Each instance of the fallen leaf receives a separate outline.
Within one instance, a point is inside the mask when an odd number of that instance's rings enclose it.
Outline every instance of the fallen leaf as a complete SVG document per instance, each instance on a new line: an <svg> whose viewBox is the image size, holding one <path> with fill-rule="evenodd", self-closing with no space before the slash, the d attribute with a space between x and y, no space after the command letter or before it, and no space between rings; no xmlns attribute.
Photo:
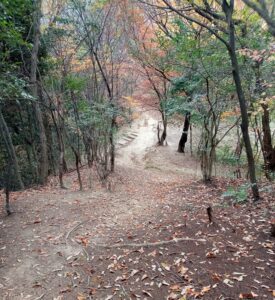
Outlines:
<svg viewBox="0 0 275 300"><path fill-rule="evenodd" d="M247 242L249 242L253 241L254 237L253 239L253 236L249 235L244 237L243 236L243 240Z"/></svg>
<svg viewBox="0 0 275 300"><path fill-rule="evenodd" d="M147 278L149 277L145 274L141 277L141 279L142 281L146 279Z"/></svg>
<svg viewBox="0 0 275 300"><path fill-rule="evenodd" d="M244 277L248 275L241 275L239 277L235 277L231 278L233 279L240 282L243 281Z"/></svg>
<svg viewBox="0 0 275 300"><path fill-rule="evenodd" d="M166 263L161 263L161 265L166 271L170 271L171 267L172 266Z"/></svg>
<svg viewBox="0 0 275 300"><path fill-rule="evenodd" d="M169 294L167 300L176 300L178 297L178 295L174 293L170 293L172 294Z"/></svg>
<svg viewBox="0 0 275 300"><path fill-rule="evenodd" d="M181 295L185 296L191 292L193 291L193 286L189 285L190 286L186 286L182 289L181 294Z"/></svg>
<svg viewBox="0 0 275 300"><path fill-rule="evenodd" d="M89 292L89 295L95 295L97 293L97 289L95 288L91 288Z"/></svg>
<svg viewBox="0 0 275 300"><path fill-rule="evenodd" d="M152 251L152 252L147 255L149 256L153 256L154 258L157 254L157 251L156 250Z"/></svg>
<svg viewBox="0 0 275 300"><path fill-rule="evenodd" d="M206 255L207 258L216 258L217 257L215 253L213 252L207 252Z"/></svg>
<svg viewBox="0 0 275 300"><path fill-rule="evenodd" d="M84 294L80 294L77 296L77 300L86 300L86 296L82 295Z"/></svg>
<svg viewBox="0 0 275 300"><path fill-rule="evenodd" d="M168 284L164 279L162 282L162 285L169 286L169 282Z"/></svg>
<svg viewBox="0 0 275 300"><path fill-rule="evenodd" d="M222 276L220 274L216 273L215 273L213 274L212 275L212 279L217 282L220 282L222 280Z"/></svg>
<svg viewBox="0 0 275 300"><path fill-rule="evenodd" d="M183 266L180 266L178 269L178 274L179 272L182 276L186 274L188 270L189 269Z"/></svg>
<svg viewBox="0 0 275 300"><path fill-rule="evenodd" d="M232 287L233 287L234 282L228 279L224 279L223 284L224 282L227 286Z"/></svg>
<svg viewBox="0 0 275 300"><path fill-rule="evenodd" d="M144 292L142 293L152 298L154 297L147 291L143 290L142 292Z"/></svg>
<svg viewBox="0 0 275 300"><path fill-rule="evenodd" d="M271 243L265 243L261 244L263 245L263 247L271 249L273 249L273 243L269 242Z"/></svg>
<svg viewBox="0 0 275 300"><path fill-rule="evenodd" d="M33 286L33 288L41 287L42 286L41 283L37 282L35 282Z"/></svg>
<svg viewBox="0 0 275 300"><path fill-rule="evenodd" d="M178 284L174 284L170 286L169 289L169 290L174 291L180 291L181 289L180 285Z"/></svg>
<svg viewBox="0 0 275 300"><path fill-rule="evenodd" d="M138 270L132 270L130 276L131 277L132 277L138 273L140 271Z"/></svg>
<svg viewBox="0 0 275 300"><path fill-rule="evenodd" d="M211 287L211 285L207 286L204 286L201 291L202 294L204 294L210 291Z"/></svg>
<svg viewBox="0 0 275 300"><path fill-rule="evenodd" d="M241 293L239 296L240 299L256 299L254 298L258 297L258 295L252 292L250 293Z"/></svg>
<svg viewBox="0 0 275 300"><path fill-rule="evenodd" d="M143 247L138 250L137 251L142 254L144 253L144 251Z"/></svg>
<svg viewBox="0 0 275 300"><path fill-rule="evenodd" d="M80 240L82 244L83 244L86 248L89 243L89 240L88 239L84 237L80 237Z"/></svg>
<svg viewBox="0 0 275 300"><path fill-rule="evenodd" d="M36 219L33 223L33 224L37 224L41 223L41 219Z"/></svg>

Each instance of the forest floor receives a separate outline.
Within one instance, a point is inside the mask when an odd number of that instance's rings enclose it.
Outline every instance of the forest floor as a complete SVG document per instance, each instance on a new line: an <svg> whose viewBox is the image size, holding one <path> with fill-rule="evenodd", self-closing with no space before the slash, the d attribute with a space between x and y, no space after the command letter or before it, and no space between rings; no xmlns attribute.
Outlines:
<svg viewBox="0 0 275 300"><path fill-rule="evenodd" d="M240 180L218 177L212 184L204 185L199 179L199 163L188 153L183 155L175 152L181 129L175 126L168 129L168 146L156 147L156 119L145 112L142 118L137 119L130 128L126 128L118 144L117 168L106 187L102 187L93 173L85 167L82 171L85 189L79 193L75 171L65 176L66 190L60 190L56 177L50 179L48 186L14 193L12 197L13 214L7 218L3 209L0 213L0 300L28 299L32 300L91 299L105 300L116 299L153 299L157 300L190 299L228 300L243 299L275 299L275 240L270 235L270 221L274 216L275 207L274 188L268 184L262 186L262 200L256 204L232 205L231 200L220 197L228 186L240 185ZM213 211L213 223L209 223L206 209L211 204Z"/></svg>

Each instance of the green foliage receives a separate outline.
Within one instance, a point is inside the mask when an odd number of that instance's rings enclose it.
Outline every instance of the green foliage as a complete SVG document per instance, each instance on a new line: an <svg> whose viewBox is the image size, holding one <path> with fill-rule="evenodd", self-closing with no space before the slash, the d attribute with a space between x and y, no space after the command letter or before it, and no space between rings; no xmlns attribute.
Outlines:
<svg viewBox="0 0 275 300"><path fill-rule="evenodd" d="M11 1L7 0L2 0L0 4L0 62L1 70L10 66L6 63L11 61L15 63L20 63L22 58L20 52L20 48L29 47L29 43L26 39L28 35L31 22L32 0L15 0Z"/></svg>
<svg viewBox="0 0 275 300"><path fill-rule="evenodd" d="M71 74L65 78L65 89L67 89L74 92L79 92L83 91L87 83L87 78Z"/></svg>
<svg viewBox="0 0 275 300"><path fill-rule="evenodd" d="M27 82L24 80L10 73L8 73L4 74L7 76L3 77L0 77L0 88L1 92L0 97L0 103L4 104L7 100L11 101L30 100L34 100L32 96L27 92Z"/></svg>
<svg viewBox="0 0 275 300"><path fill-rule="evenodd" d="M229 165L231 166L242 165L245 163L245 159L242 155L240 158L240 160L238 156L236 156L231 146L226 144L224 146L218 147L216 153L217 161L223 164Z"/></svg>
<svg viewBox="0 0 275 300"><path fill-rule="evenodd" d="M248 192L249 186L246 184L245 184L238 187L228 187L227 191L222 194L222 197L225 198L230 198L234 201L232 202L239 204L244 203L247 201L248 197Z"/></svg>

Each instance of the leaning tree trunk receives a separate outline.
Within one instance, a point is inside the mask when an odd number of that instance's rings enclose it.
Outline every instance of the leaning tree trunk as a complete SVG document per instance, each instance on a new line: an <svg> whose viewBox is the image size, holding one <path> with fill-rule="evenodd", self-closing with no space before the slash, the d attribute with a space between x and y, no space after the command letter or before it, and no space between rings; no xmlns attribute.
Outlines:
<svg viewBox="0 0 275 300"><path fill-rule="evenodd" d="M254 157L249 134L249 122L247 110L247 105L242 86L241 81L238 62L236 53L235 40L235 28L233 18L232 18L234 6L234 0L230 0L230 6L226 0L223 0L223 9L227 19L228 25L229 39L229 43L227 47L231 62L232 69L232 73L238 97L241 113L242 122L241 126L246 153L247 157L249 174L253 196L255 201L259 200L260 197L256 178L255 165Z"/></svg>
<svg viewBox="0 0 275 300"><path fill-rule="evenodd" d="M185 118L184 125L182 133L178 146L178 152L181 153L185 153L185 145L187 141L188 137L188 132L190 125L190 112L187 112L185 116Z"/></svg>
<svg viewBox="0 0 275 300"><path fill-rule="evenodd" d="M14 172L7 172L10 174L13 173L15 178L17 182L17 184L20 189L24 189L24 185L22 180L18 163L17 158L11 136L7 125L1 110L0 108L0 133L5 144L7 152L9 167L8 165L9 170L12 167ZM10 190L10 180L13 180L13 178L7 178L6 186L6 190ZM10 177L9 175L7 176Z"/></svg>
<svg viewBox="0 0 275 300"><path fill-rule="evenodd" d="M33 97L36 99L34 107L35 111L36 119L38 125L39 135L40 156L39 175L39 180L38 178L40 184L45 184L47 180L48 172L48 161L47 144L47 140L43 121L43 117L40 106L38 100L37 72L38 54L40 34L41 5L42 0L36 0L35 5L36 3L36 9L34 14L33 25L34 36L33 41L33 46L31 54L31 69L30 73L31 89Z"/></svg>

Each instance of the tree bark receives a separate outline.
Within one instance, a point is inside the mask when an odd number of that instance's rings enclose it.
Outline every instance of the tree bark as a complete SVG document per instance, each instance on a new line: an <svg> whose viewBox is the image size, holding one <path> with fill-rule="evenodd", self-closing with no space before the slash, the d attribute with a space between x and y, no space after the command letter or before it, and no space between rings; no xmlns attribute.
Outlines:
<svg viewBox="0 0 275 300"><path fill-rule="evenodd" d="M247 104L242 87L240 75L238 62L236 53L235 40L235 28L234 23L232 18L234 6L234 0L230 0L230 5L228 5L227 1L223 0L223 4L222 6L227 19L229 36L229 45L227 45L228 52L230 57L232 69L232 73L238 97L241 112L242 122L241 126L246 153L248 164L249 175L250 179L253 196L255 201L259 200L260 197L256 178L255 165L254 157L249 134L249 122L247 110Z"/></svg>
<svg viewBox="0 0 275 300"><path fill-rule="evenodd" d="M14 179L9 177L13 177L16 178L18 187L20 189L24 189L24 185L22 180L18 163L16 154L10 133L2 112L1 107L0 109L0 132L5 144L7 152L8 160L8 164L10 164L6 167L9 169L7 173L6 183L6 189L9 190L11 189L11 185L10 181ZM14 172L10 172L11 167L12 168Z"/></svg>
<svg viewBox="0 0 275 300"><path fill-rule="evenodd" d="M262 104L263 112L262 120L263 134L263 153L265 164L265 168L267 172L270 171L275 171L275 147L272 146L272 140L270 126L270 118L269 113L268 106L264 104Z"/></svg>
<svg viewBox="0 0 275 300"><path fill-rule="evenodd" d="M158 126L158 137L159 143L157 143L161 146L163 146L167 136L167 117L166 117L164 112L162 111L161 113L163 126L163 130L160 138L159 135L160 128Z"/></svg>
<svg viewBox="0 0 275 300"><path fill-rule="evenodd" d="M79 185L80 192L81 191L83 190L83 186L81 176L79 165L80 161L80 157L79 152L72 147L72 149L74 153L75 157L75 161L77 173L78 177Z"/></svg>
<svg viewBox="0 0 275 300"><path fill-rule="evenodd" d="M12 213L10 207L10 191L8 186L6 186L5 191L6 201L5 208L8 216L9 215Z"/></svg>
<svg viewBox="0 0 275 300"><path fill-rule="evenodd" d="M111 172L114 172L115 166L115 150L114 135L114 131L116 127L116 124L114 116L112 119L110 135L109 138L111 150L110 148L110 158Z"/></svg>
<svg viewBox="0 0 275 300"><path fill-rule="evenodd" d="M178 152L181 153L185 153L185 145L188 139L188 132L190 125L190 112L187 112L185 116L184 127L183 125L183 130L178 146Z"/></svg>
<svg viewBox="0 0 275 300"><path fill-rule="evenodd" d="M36 0L35 5L35 9L33 21L33 29L34 33L33 42L33 46L31 54L31 68L30 73L31 89L33 97L36 99L34 106L36 118L38 126L39 134L40 157L39 166L39 176L38 180L40 184L44 184L47 182L48 170L48 161L47 140L43 120L43 116L41 110L38 100L38 94L37 75L38 53L39 48L40 32L41 8L42 0Z"/></svg>
<svg viewBox="0 0 275 300"><path fill-rule="evenodd" d="M167 136L167 123L165 122L164 121L163 128L164 126L163 130L160 140L160 145L163 146Z"/></svg>

